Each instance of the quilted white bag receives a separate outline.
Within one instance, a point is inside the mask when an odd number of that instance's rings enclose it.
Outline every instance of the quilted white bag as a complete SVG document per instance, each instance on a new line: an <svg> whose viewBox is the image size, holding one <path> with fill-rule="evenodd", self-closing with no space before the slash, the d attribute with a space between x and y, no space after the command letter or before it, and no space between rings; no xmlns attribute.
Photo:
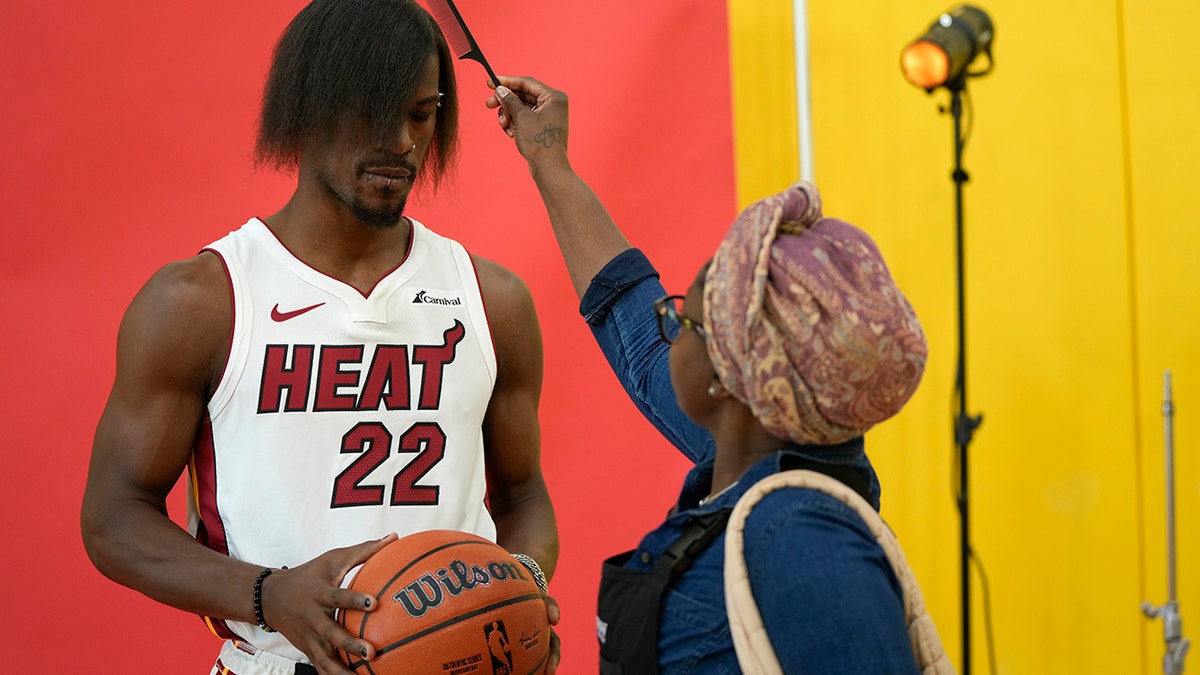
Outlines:
<svg viewBox="0 0 1200 675"><path fill-rule="evenodd" d="M732 636L740 667L747 675L782 675L783 671L776 656L752 593L744 555L744 526L751 509L769 493L784 487L797 487L821 491L846 504L861 517L883 549L902 587L906 622L915 658L923 675L952 675L956 672L945 653L935 625L927 613L919 586L894 535L875 510L859 495L842 483L828 476L808 470L793 470L774 474L754 485L737 503L727 524L724 574L726 602Z"/></svg>

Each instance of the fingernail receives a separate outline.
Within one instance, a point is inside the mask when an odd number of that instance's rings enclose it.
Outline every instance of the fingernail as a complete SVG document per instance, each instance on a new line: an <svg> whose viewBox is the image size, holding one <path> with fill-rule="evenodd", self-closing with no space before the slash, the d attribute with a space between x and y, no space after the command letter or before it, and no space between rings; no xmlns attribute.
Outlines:
<svg viewBox="0 0 1200 675"><path fill-rule="evenodd" d="M364 601L364 607L369 609L372 605L372 603L371 598L366 598Z"/></svg>
<svg viewBox="0 0 1200 675"><path fill-rule="evenodd" d="M367 649L363 646L360 650L360 655L364 658L368 657Z"/></svg>
<svg viewBox="0 0 1200 675"><path fill-rule="evenodd" d="M497 94L500 98L504 98L508 96L511 92L506 86L500 85L495 90Z"/></svg>

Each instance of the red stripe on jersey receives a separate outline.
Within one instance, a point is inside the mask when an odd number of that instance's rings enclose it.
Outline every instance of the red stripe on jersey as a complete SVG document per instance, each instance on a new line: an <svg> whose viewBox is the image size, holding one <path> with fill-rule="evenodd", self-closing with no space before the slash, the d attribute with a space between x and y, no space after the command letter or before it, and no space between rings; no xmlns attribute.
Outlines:
<svg viewBox="0 0 1200 675"><path fill-rule="evenodd" d="M195 504L199 519L195 536L200 543L217 552L228 555L228 547L222 520L217 507L216 492L216 463L211 421L207 413L201 423L192 455L192 475ZM228 626L224 620L208 617L202 617L214 634L224 639L235 639L240 638Z"/></svg>

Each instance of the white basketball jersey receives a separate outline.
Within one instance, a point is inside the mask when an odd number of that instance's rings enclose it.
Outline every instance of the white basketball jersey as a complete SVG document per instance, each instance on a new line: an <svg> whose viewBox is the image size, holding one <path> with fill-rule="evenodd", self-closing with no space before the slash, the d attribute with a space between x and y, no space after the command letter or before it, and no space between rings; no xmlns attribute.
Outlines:
<svg viewBox="0 0 1200 675"><path fill-rule="evenodd" d="M457 529L495 540L495 526L486 507L482 423L496 379L495 354L474 267L463 247L413 221L410 249L404 260L365 296L354 287L316 271L292 255L260 220L254 219L207 248L222 258L233 290L233 332L228 362L197 439L190 473L189 528L194 536L212 549L263 567L297 566L332 548L356 544L394 532L403 535L430 529ZM246 623L207 620L219 637L240 639L277 654L299 659L304 656L281 636Z"/></svg>

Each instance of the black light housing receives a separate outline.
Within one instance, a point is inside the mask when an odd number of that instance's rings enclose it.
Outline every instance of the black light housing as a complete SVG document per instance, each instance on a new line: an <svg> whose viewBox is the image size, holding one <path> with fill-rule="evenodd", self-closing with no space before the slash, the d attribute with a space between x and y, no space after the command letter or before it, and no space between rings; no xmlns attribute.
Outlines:
<svg viewBox="0 0 1200 675"><path fill-rule="evenodd" d="M931 25L925 35L911 43L902 53L901 64L905 77L909 82L930 92L941 86L961 89L966 77L986 74L992 67L991 47L994 35L993 23L987 13L976 7L963 4L940 15ZM988 68L977 72L967 72L967 67L982 53L988 56Z"/></svg>

